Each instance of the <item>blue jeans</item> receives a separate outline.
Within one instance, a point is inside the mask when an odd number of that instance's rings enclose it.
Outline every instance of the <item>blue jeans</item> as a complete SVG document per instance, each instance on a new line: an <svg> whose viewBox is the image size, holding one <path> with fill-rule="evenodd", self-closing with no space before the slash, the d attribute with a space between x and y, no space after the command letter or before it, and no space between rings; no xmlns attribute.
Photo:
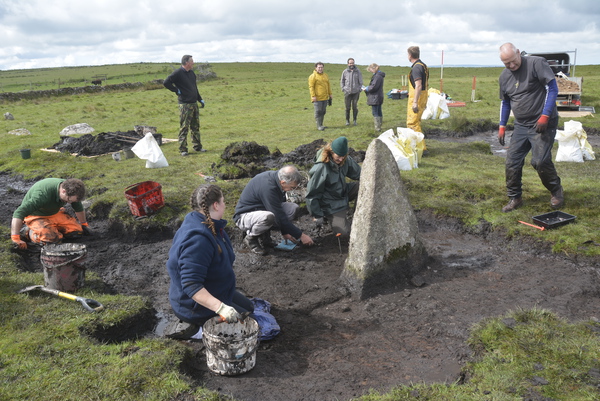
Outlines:
<svg viewBox="0 0 600 401"><path fill-rule="evenodd" d="M381 104L379 105L372 105L372 115L375 117L381 117L383 116L382 111L382 106Z"/></svg>

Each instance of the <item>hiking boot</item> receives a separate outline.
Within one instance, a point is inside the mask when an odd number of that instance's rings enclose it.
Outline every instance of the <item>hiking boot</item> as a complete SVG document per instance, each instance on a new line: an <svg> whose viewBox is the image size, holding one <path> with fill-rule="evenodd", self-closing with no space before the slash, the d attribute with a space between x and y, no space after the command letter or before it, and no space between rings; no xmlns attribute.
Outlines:
<svg viewBox="0 0 600 401"><path fill-rule="evenodd" d="M261 255L266 255L267 251L263 248L262 248L259 242L259 237L257 236L252 236L248 235L244 238L244 242L253 253Z"/></svg>
<svg viewBox="0 0 600 401"><path fill-rule="evenodd" d="M564 203L564 198L562 185L557 192L552 193L552 194L550 202L551 206L553 209L557 209L561 207Z"/></svg>
<svg viewBox="0 0 600 401"><path fill-rule="evenodd" d="M188 152L186 151L184 151L179 154L182 156L188 156Z"/></svg>
<svg viewBox="0 0 600 401"><path fill-rule="evenodd" d="M512 211L522 206L523 202L521 197L516 197L510 199L509 203L502 208L502 212L507 213Z"/></svg>
<svg viewBox="0 0 600 401"><path fill-rule="evenodd" d="M263 248L267 248L267 247L271 248L275 248L277 245L272 239L270 233L270 231L266 231L266 232L260 235L259 237L262 244Z"/></svg>
<svg viewBox="0 0 600 401"><path fill-rule="evenodd" d="M189 340L199 332L202 326L196 324L192 324L185 322L181 321L175 325L175 327L170 330L167 327L167 331L171 331L170 333L166 333L165 336L168 338L180 340Z"/></svg>

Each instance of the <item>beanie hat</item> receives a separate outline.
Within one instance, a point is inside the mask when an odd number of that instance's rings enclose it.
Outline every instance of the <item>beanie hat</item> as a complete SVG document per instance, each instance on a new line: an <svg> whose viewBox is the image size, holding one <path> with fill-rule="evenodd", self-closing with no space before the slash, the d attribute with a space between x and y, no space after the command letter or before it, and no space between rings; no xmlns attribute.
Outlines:
<svg viewBox="0 0 600 401"><path fill-rule="evenodd" d="M346 137L345 136L341 136L336 139L332 142L331 147L332 151L338 155L343 157L347 155L348 153L348 141Z"/></svg>

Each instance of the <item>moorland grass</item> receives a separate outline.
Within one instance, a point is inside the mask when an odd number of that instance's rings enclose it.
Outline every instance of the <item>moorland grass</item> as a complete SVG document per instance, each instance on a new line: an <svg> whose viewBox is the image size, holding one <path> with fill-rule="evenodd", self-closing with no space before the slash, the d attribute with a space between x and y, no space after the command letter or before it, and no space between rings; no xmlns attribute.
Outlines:
<svg viewBox="0 0 600 401"><path fill-rule="evenodd" d="M199 84L206 106L201 112L201 131L206 153L180 157L175 142L161 146L170 167L147 170L145 162L136 158L116 162L108 155L91 158L74 157L40 150L59 141L59 133L65 126L86 121L99 132L129 131L135 125L155 125L165 138L177 138L178 112L175 96L165 89L108 92L0 103L3 112L11 112L16 120L0 120L0 171L33 180L49 176L82 178L89 188L89 219L110 217L136 229L178 224L187 212L189 194L220 161L222 150L233 141L253 141L284 153L317 139L331 140L340 135L348 136L351 147L364 151L376 136L369 108L361 97L358 127L345 127L342 96L336 85L344 65L326 65L334 90L333 106L327 109L325 133L316 130L306 81L313 68L311 63L230 63L212 65L219 79ZM0 399L16 399L26 394L31 399L142 399L171 400L191 393L198 399L222 399L198 386L178 368L186 353L177 343L167 340L140 340L117 344L97 344L79 333L82 327L113 324L143 308L144 300L84 290L110 307L100 315L90 315L59 299L44 298L14 294L17 289L43 280L41 274L20 272L15 254L10 253L9 227L0 227L4 239L0 249L0 296L2 324L0 328ZM577 255L599 256L598 237L598 161L556 164L565 186L567 202L563 210L577 216L577 223L542 232L520 224L518 220L531 221L531 216L549 211L549 196L528 164L524 170L525 207L504 215L499 210L506 201L503 158L492 154L487 143L456 144L427 139L430 153L415 170L400 172L413 207L460 219L468 227L475 227L483 221L510 236L528 236L551 244L554 251ZM523 399L523 384L531 375L531 360L543 358L552 374L551 386L542 386L541 393L555 399L593 399L594 391L582 377L599 345L583 324L571 326L548 313L534 310L513 312L515 321L531 313L519 330L507 331L494 319L484 321L474 331L470 341L481 350L481 359L468 366L472 379L461 385L433 384L402 387L387 394L371 394L363 400L408 399L418 393L427 399ZM451 119L423 121L424 132L431 129L456 130L473 125L497 128L498 104L497 78L501 68L444 68L444 90L455 100L468 102L465 107L451 109ZM147 180L161 182L166 205L158 214L139 222L132 218L123 192L128 185ZM75 69L0 71L1 90L13 84L73 79L73 86L92 73ZM163 78L178 65L145 63L140 65L110 66L112 73L94 69L93 75L107 73L110 80L122 81ZM585 77L583 103L599 108L600 66L577 66L577 74ZM405 126L406 100L384 100L384 129ZM230 220L236 201L247 180L218 181L224 191ZM408 67L381 67L387 73L385 91L400 87L400 76L408 73ZM599 130L600 125L594 116L576 118L591 129ZM554 340L530 345L532 332ZM6 132L26 127L33 135L17 137ZM439 69L431 69L431 85L439 88ZM19 148L32 148L32 159L20 159ZM473 76L477 77L476 101L470 102ZM525 344L531 355L513 351L518 344Z"/></svg>

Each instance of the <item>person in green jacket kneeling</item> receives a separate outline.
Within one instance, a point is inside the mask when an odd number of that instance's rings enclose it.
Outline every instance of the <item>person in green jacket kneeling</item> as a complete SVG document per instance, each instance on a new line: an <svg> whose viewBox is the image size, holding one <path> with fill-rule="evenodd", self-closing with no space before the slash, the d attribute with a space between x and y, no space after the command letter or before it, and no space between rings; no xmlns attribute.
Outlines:
<svg viewBox="0 0 600 401"><path fill-rule="evenodd" d="M347 218L347 213L350 201L356 199L358 194L361 168L348 154L348 139L343 136L338 138L318 151L314 159L315 163L309 173L310 177L307 188L306 203L308 210L314 219L317 226L321 226L326 218L331 223L332 231L337 235L348 236L350 232L350 223ZM357 182L347 182L346 177L356 181Z"/></svg>

